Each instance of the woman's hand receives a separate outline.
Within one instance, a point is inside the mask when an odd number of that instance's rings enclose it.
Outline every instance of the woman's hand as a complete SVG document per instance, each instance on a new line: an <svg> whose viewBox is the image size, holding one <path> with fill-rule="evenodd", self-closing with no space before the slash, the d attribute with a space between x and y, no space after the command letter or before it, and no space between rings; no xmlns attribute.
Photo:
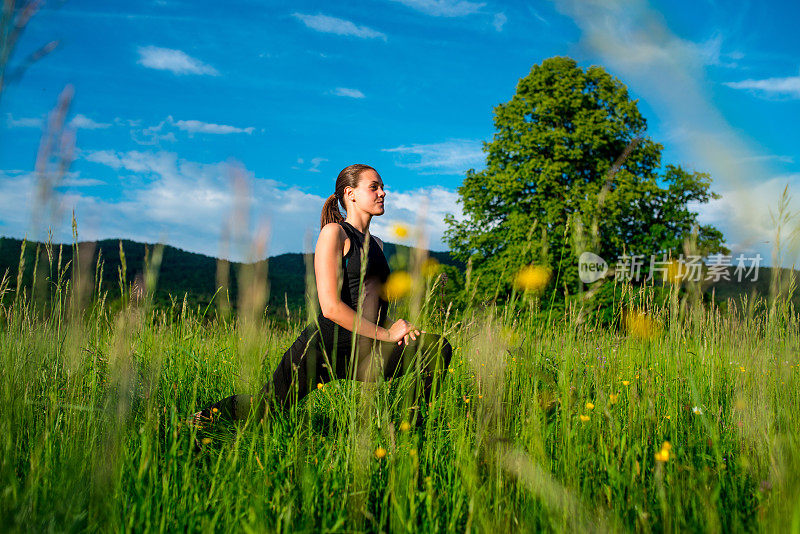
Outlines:
<svg viewBox="0 0 800 534"><path fill-rule="evenodd" d="M418 330L410 323L402 319L398 319L388 330L390 343L396 341L399 346L405 341L407 345L409 342L409 337L414 341L419 334L420 336L420 331Z"/></svg>

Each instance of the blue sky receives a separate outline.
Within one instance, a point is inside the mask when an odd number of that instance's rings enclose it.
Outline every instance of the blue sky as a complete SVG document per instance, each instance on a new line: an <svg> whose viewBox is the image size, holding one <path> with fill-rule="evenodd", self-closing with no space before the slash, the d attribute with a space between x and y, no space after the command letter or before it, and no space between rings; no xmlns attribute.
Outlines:
<svg viewBox="0 0 800 534"><path fill-rule="evenodd" d="M482 167L481 141L492 138L492 107L511 98L517 81L545 58L568 54L585 67L599 63L627 84L649 122L650 136L665 145L664 160L711 173L722 199L699 209L703 221L720 225L734 250L770 253L773 238L768 208L776 208L782 188L800 186L800 152L796 127L800 118L800 37L795 29L800 7L796 2L694 1L587 1L503 2L456 0L377 0L370 2L216 2L194 1L91 2L78 0L45 5L31 20L12 61L12 67L43 44L58 39L58 48L6 88L0 101L0 235L39 238L50 223L57 239L69 239L69 213L75 209L82 239L122 237L144 241L162 241L198 253L246 257L245 247L220 245L240 227L268 236L268 255L309 249L317 234L320 209L342 167L358 161L376 166L388 188L386 215L373 221L373 232L382 237L393 221L416 222L422 205L430 248L443 251L443 213L460 214L456 192L466 169ZM44 122L67 83L75 89L67 120L76 133L74 160L53 201L61 208L55 217L42 216L34 168Z"/></svg>

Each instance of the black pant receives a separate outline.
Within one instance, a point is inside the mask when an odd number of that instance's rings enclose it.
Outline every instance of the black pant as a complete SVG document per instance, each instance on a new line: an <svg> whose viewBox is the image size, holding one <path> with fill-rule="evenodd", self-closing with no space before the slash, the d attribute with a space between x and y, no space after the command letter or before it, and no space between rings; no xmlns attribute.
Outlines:
<svg viewBox="0 0 800 534"><path fill-rule="evenodd" d="M284 412L307 395L312 389L331 380L347 378L372 382L382 376L386 380L410 372L420 371L418 383L410 392L415 398L421 393L427 404L430 400L435 373L445 374L452 356L452 347L444 337L429 333L422 333L406 345L367 339L360 336L354 351L348 343L337 343L328 335L322 335L318 326L312 324L305 329L286 352L275 370L271 381L265 384L255 400L251 395L233 395L202 408L202 416L213 419L220 418L230 420L246 419L253 410L259 420L272 407ZM420 411L416 410L414 417L416 422L420 422Z"/></svg>

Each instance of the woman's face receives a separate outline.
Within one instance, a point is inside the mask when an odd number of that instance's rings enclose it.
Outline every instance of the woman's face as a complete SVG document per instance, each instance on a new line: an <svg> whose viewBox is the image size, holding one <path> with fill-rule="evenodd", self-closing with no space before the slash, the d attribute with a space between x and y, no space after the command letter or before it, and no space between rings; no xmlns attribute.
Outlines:
<svg viewBox="0 0 800 534"><path fill-rule="evenodd" d="M346 205L348 209L353 206L374 216L381 215L384 213L384 199L386 195L382 180L376 172L372 170L366 170L360 174L358 184L356 188L345 187L345 191Z"/></svg>

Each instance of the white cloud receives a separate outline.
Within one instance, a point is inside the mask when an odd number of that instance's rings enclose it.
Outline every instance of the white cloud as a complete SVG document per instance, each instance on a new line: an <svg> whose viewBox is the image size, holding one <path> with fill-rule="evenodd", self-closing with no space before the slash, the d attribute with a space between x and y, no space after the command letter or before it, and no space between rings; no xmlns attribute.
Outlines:
<svg viewBox="0 0 800 534"><path fill-rule="evenodd" d="M319 167L324 161L330 161L326 158L320 157L315 157L310 160L311 167L304 169L300 166L304 165L305 162L303 158L297 158L297 166L292 166L292 169L297 170L305 170L308 172L313 172L317 173L322 171Z"/></svg>
<svg viewBox="0 0 800 534"><path fill-rule="evenodd" d="M42 118L38 117L31 117L15 118L11 113L7 113L6 118L6 125L10 128L42 128L44 122Z"/></svg>
<svg viewBox="0 0 800 534"><path fill-rule="evenodd" d="M398 166L418 171L422 174L461 174L468 169L482 166L484 162L484 155L482 151L482 142L477 140L453 139L444 142L431 144L419 144L405 145L393 148L383 149L383 151L395 153L399 156L396 162Z"/></svg>
<svg viewBox="0 0 800 534"><path fill-rule="evenodd" d="M550 22L538 13L532 6L528 5L528 11L538 20L548 26L550 26Z"/></svg>
<svg viewBox="0 0 800 534"><path fill-rule="evenodd" d="M71 176L64 179L60 185L64 187L73 188L85 187L89 187L106 184L105 181L93 178L81 178L76 174L75 176Z"/></svg>
<svg viewBox="0 0 800 534"><path fill-rule="evenodd" d="M77 114L70 122L70 124L73 128L93 130L98 129L105 129L110 127L112 125L109 123L101 123L97 122L86 116L82 114Z"/></svg>
<svg viewBox="0 0 800 534"><path fill-rule="evenodd" d="M800 98L800 76L794 76L792 77L776 77L764 79L751 79L735 82L726 82L725 85L735 89L749 90L769 96L774 95L788 96L794 98Z"/></svg>
<svg viewBox="0 0 800 534"><path fill-rule="evenodd" d="M502 32L504 26L507 21L507 17L503 12L495 14L493 21L493 26L497 32Z"/></svg>
<svg viewBox="0 0 800 534"><path fill-rule="evenodd" d="M361 99L365 98L365 96L360 90L356 89L339 87L332 92L337 96L348 97L352 98Z"/></svg>
<svg viewBox="0 0 800 534"><path fill-rule="evenodd" d="M771 263L776 241L776 227L772 215L777 214L782 194L787 186L790 199L787 208L791 213L800 214L800 197L795 196L800 189L800 173L773 177L747 187L720 191L721 198L712 200L706 204L693 203L688 207L699 214L698 219L701 224L711 224L722 230L729 239L728 245L735 255L739 253L751 254L755 252L761 254L766 263ZM796 241L793 245L787 237L797 226L791 224L782 231L782 264L787 267L797 262L800 257ZM748 227L748 239L743 242L735 238L741 235L740 226ZM751 206L744 211L741 206Z"/></svg>
<svg viewBox="0 0 800 534"><path fill-rule="evenodd" d="M238 169L226 163L202 164L182 159L172 152L119 152L107 150L84 153L85 160L107 166L115 171L126 171L120 199L114 200L91 196L91 190L69 191L61 195L62 217L56 238L66 242L71 239L68 217L73 207L77 216L81 239L125 238L148 242L164 240L171 245L212 256L219 255L222 230L234 209L252 214L251 235L264 223L281 231L272 232L268 255L302 251L318 230L320 212L325 199L274 180L257 178L245 169ZM0 234L21 236L27 233L31 236L30 215L35 206L36 191L34 173L21 174L0 172ZM69 187L92 186L90 179L82 179L75 173L62 184ZM230 257L245 260L248 252L243 246L233 246ZM244 187L234 187L235 174L243 178Z"/></svg>
<svg viewBox="0 0 800 534"><path fill-rule="evenodd" d="M467 16L476 13L487 4L479 3L462 0L393 0L416 10L432 16L455 17Z"/></svg>
<svg viewBox="0 0 800 534"><path fill-rule="evenodd" d="M297 13L293 13L293 16L302 22L309 28L320 32L362 38L378 38L386 40L387 36L382 33L365 26L359 26L350 21L320 14L312 15Z"/></svg>
<svg viewBox="0 0 800 534"><path fill-rule="evenodd" d="M230 125L204 122L197 120L175 120L171 115L159 123L144 128L140 128L140 121L127 121L131 127L131 138L140 145L159 145L162 141L169 142L176 142L175 130L187 132L191 136L198 134L228 135L235 134L251 134L255 131L255 127L241 127Z"/></svg>
<svg viewBox="0 0 800 534"><path fill-rule="evenodd" d="M166 70L178 75L190 74L219 76L219 72L212 66L208 65L197 59L191 57L181 50L164 48L152 46L138 47L139 58L138 63L145 67L160 70Z"/></svg>
<svg viewBox="0 0 800 534"><path fill-rule="evenodd" d="M316 157L311 159L311 167L307 170L310 172L321 172L319 168L319 165L323 162L329 160L326 158Z"/></svg>
<svg viewBox="0 0 800 534"><path fill-rule="evenodd" d="M393 222L402 221L411 223L423 230L425 240L422 246L431 250L450 250L443 238L446 227L444 216L452 213L457 220L463 220L464 217L460 206L457 202L458 196L456 191L441 187L436 186L420 188L402 192L388 189L385 201L386 210L383 216L372 219L371 230L385 241L395 241L390 234L390 229Z"/></svg>
<svg viewBox="0 0 800 534"><path fill-rule="evenodd" d="M83 154L86 160L107 166L118 174L122 170L142 178L124 181L120 198L113 200L92 195L91 189L69 190L61 194L54 230L55 239L62 242L71 242L69 219L73 207L78 221L80 239L126 238L142 242L164 242L183 249L212 256L220 256L223 228L229 223L232 210L252 215L249 229L252 235L265 223L272 229L268 244L267 255L312 250L319 231L319 217L325 198L305 192L278 181L258 178L245 169L233 167L225 163L203 164L185 160L170 152L119 152L107 150ZM373 219L372 231L384 240L393 241L388 231L393 220L416 221L423 225L429 247L434 250L447 250L443 238L445 213L453 213L459 220L463 218L455 191L438 186L404 191L388 190L385 216ZM0 235L42 238L43 230L30 227L31 213L35 208L37 191L34 173L0 172ZM91 185L92 181L72 172L63 185L75 187ZM247 259L247 249L234 243L227 257L238 260Z"/></svg>
<svg viewBox="0 0 800 534"><path fill-rule="evenodd" d="M254 127L250 127L242 128L229 125L201 122L197 120L179 120L174 122L175 125L178 129L192 133L196 133L219 134L224 135L238 133L243 133L250 134L254 131Z"/></svg>

